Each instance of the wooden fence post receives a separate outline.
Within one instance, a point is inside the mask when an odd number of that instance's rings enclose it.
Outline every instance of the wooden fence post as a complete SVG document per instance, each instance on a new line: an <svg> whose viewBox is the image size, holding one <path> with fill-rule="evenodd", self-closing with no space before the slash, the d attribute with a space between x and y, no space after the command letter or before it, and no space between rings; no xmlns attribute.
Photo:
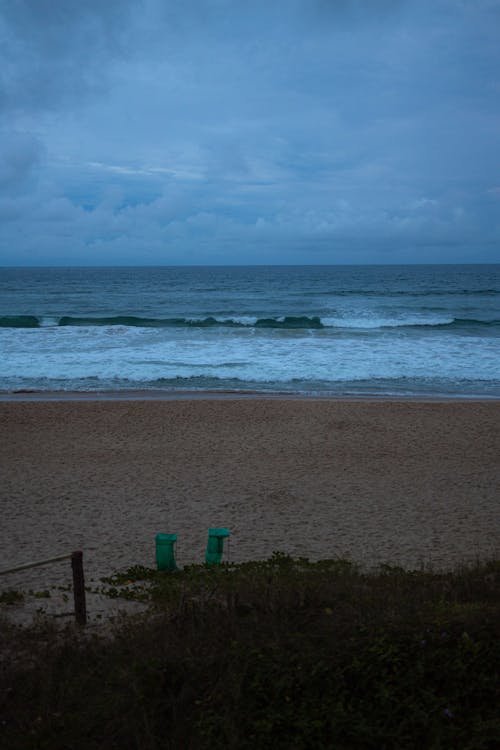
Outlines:
<svg viewBox="0 0 500 750"><path fill-rule="evenodd" d="M75 616L77 624L82 626L86 625L87 620L86 605L85 589L83 567L83 551L74 551L71 556L71 561L73 576L74 605L75 607Z"/></svg>

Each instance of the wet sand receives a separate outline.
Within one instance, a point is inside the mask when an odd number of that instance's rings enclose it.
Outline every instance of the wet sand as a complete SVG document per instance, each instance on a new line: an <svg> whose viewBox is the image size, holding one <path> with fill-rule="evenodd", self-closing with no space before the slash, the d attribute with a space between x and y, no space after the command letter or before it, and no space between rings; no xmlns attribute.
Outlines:
<svg viewBox="0 0 500 750"><path fill-rule="evenodd" d="M87 582L135 564L154 565L154 537L157 532L177 532L176 558L180 565L203 561L208 526L227 526L231 529L230 560L239 561L270 556L276 550L308 558L345 557L369 566L382 563L442 569L500 555L500 401L421 401L251 398L156 400L0 401L1 530L0 535L0 569L83 548ZM68 566L62 563L0 578L0 590L10 586L41 589L64 581Z"/></svg>

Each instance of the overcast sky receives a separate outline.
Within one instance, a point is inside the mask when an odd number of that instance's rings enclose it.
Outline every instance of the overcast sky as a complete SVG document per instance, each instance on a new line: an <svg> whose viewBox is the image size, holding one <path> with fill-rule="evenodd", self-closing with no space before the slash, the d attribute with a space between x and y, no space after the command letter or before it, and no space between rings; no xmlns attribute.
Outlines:
<svg viewBox="0 0 500 750"><path fill-rule="evenodd" d="M500 0L40 0L0 0L0 265L111 265L126 264L500 262Z"/></svg>

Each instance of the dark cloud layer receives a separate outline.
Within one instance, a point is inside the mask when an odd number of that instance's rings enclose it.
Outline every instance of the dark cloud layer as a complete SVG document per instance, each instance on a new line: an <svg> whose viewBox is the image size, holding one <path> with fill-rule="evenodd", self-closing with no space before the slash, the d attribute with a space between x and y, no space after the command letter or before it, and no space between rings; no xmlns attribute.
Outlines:
<svg viewBox="0 0 500 750"><path fill-rule="evenodd" d="M111 58L125 56L128 24L132 3L121 0L108 0L104 3L92 0L17 0L2 4L2 98L2 108L30 112L76 103L84 95L99 90L106 75L106 67Z"/></svg>
<svg viewBox="0 0 500 750"><path fill-rule="evenodd" d="M500 1L494 0L330 0L235 3L228 0L138 1L19 0L0 4L0 263L392 262L500 260L498 155L500 64L497 37L500 26Z"/></svg>
<svg viewBox="0 0 500 750"><path fill-rule="evenodd" d="M40 161L43 151L43 147L37 139L26 133L13 133L1 139L0 148L0 194L4 192L15 193L28 189L33 175Z"/></svg>

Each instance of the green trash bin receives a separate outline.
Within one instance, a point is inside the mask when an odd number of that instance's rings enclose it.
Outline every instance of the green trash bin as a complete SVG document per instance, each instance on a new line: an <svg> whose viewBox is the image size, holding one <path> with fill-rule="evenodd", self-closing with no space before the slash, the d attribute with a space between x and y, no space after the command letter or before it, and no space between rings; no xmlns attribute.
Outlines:
<svg viewBox="0 0 500 750"><path fill-rule="evenodd" d="M223 548L224 538L230 537L230 531L226 528L209 528L208 533L208 540L205 561L207 565L218 565L221 561L223 553Z"/></svg>
<svg viewBox="0 0 500 750"><path fill-rule="evenodd" d="M177 534L158 533L155 538L156 544L156 560L158 570L168 570L172 571L177 569L174 552L174 545L177 539Z"/></svg>

